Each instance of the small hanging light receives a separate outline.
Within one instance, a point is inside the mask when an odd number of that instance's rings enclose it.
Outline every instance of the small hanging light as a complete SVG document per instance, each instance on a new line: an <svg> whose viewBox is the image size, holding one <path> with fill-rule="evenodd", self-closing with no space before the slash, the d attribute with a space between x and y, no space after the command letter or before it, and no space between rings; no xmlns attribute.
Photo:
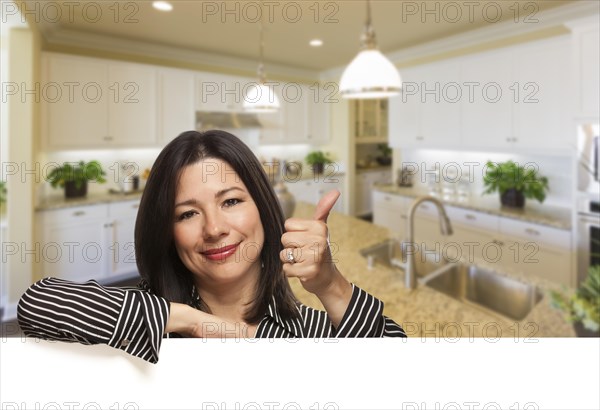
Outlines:
<svg viewBox="0 0 600 410"><path fill-rule="evenodd" d="M399 72L396 68L377 48L376 37L374 29L371 22L371 12L370 1L367 0L367 18L364 31L361 37L361 50L344 71L340 83L340 93L344 98L355 99L365 99L386 98L397 95L401 92L402 84Z"/></svg>
<svg viewBox="0 0 600 410"><path fill-rule="evenodd" d="M261 18L260 25L259 64L257 72L258 76L258 83L254 84L250 86L244 99L243 108L249 112L264 113L275 112L279 109L280 105L278 97L272 88L266 85L266 77L263 59L264 50L263 27L263 23Z"/></svg>

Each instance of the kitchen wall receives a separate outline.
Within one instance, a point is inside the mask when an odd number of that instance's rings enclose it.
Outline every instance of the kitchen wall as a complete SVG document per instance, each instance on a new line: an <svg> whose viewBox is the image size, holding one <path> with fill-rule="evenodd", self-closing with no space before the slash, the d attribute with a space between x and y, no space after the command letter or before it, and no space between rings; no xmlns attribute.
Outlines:
<svg viewBox="0 0 600 410"><path fill-rule="evenodd" d="M434 171L437 166L440 170L440 180L443 185L444 179L449 187L454 185L455 177L461 175L469 180L468 189L472 198L479 197L483 199L498 197L497 193L481 197L484 190L483 181L483 176L485 172L485 165L488 160L496 163L511 160L529 168L537 169L540 175L548 177L550 190L543 204L562 207L571 207L573 203L573 182L575 178L572 156L549 156L499 153L487 152L443 151L433 150L404 150L395 157L394 169L400 168L401 164L415 166L416 174L413 178L414 185L421 185L426 189L431 181L435 181Z"/></svg>

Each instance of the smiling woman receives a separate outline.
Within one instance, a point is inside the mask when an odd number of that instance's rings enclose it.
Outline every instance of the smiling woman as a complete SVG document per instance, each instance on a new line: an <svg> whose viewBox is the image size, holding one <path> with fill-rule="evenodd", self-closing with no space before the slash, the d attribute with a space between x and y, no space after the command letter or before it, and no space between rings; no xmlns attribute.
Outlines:
<svg viewBox="0 0 600 410"><path fill-rule="evenodd" d="M135 246L138 269L143 279L136 288L102 287L95 280L80 284L48 277L32 285L21 298L18 307L19 324L28 336L88 344L104 343L151 362L157 362L162 337L406 337L404 329L383 315L383 303L346 280L332 261L328 240L327 218L340 193L335 191L324 195L312 220L292 218L286 221L267 176L257 158L237 137L223 131L189 132L182 134L165 147L154 164L141 201L135 228ZM293 295L288 281L290 277L297 277L305 289L318 297L326 311L316 310L302 304Z"/></svg>

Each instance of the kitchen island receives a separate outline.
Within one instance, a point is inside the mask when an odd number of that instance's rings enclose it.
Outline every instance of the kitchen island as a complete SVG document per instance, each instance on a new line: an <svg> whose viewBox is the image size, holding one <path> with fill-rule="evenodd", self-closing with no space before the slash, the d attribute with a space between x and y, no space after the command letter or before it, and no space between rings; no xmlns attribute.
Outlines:
<svg viewBox="0 0 600 410"><path fill-rule="evenodd" d="M491 341L499 337L512 338L526 338L532 341L539 337L571 337L575 335L572 325L566 321L561 311L551 307L549 289L562 289L554 283L535 278L527 278L528 282L536 284L544 293L542 300L535 306L525 319L515 322L503 317L490 314L474 307L468 306L435 290L419 284L415 290L405 289L403 272L376 264L372 269L368 269L366 259L360 254L360 250L379 243L394 235L387 229L353 217L333 212L329 215L328 224L334 260L338 268L347 279L384 302L384 314L402 325L409 337L437 337L445 339L483 337ZM323 309L317 297L305 291L298 280L292 278L290 282L295 293L302 302L314 308ZM316 207L299 201L293 216L301 218L311 218ZM523 280L519 275L506 272L505 274Z"/></svg>

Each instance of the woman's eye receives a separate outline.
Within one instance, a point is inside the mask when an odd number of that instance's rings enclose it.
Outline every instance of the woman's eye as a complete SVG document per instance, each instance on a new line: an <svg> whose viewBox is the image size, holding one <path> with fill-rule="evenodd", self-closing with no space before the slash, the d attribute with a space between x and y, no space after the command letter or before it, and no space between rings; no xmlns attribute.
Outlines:
<svg viewBox="0 0 600 410"><path fill-rule="evenodd" d="M230 207L236 205L241 202L240 200L236 198L231 198L233 199L228 199L224 201L224 206L226 207Z"/></svg>
<svg viewBox="0 0 600 410"><path fill-rule="evenodd" d="M187 211L183 213L178 217L178 221L180 221L188 219L192 217L196 212L194 211Z"/></svg>

